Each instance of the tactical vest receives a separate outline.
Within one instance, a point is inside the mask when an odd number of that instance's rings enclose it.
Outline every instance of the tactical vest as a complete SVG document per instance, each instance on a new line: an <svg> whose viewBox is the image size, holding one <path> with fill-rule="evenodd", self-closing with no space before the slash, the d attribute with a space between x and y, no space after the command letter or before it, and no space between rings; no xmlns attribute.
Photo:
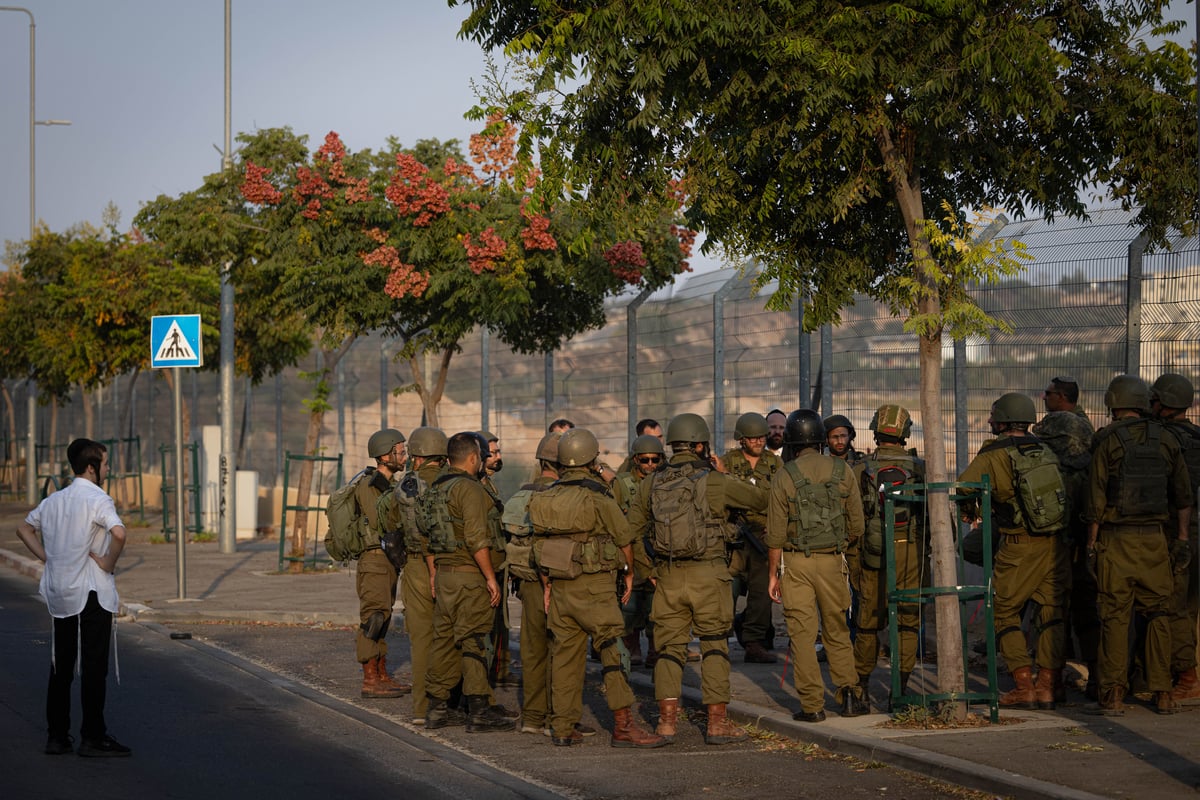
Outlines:
<svg viewBox="0 0 1200 800"><path fill-rule="evenodd" d="M1120 515L1132 517L1148 516L1161 518L1168 510L1168 492L1169 466L1161 453L1160 444L1163 426L1158 420L1140 419L1118 421L1111 426L1110 435L1117 436L1125 452L1118 471L1108 477L1107 496ZM1145 432L1145 441L1136 442L1129 431L1135 424L1143 424Z"/></svg>
<svg viewBox="0 0 1200 800"><path fill-rule="evenodd" d="M427 549L428 541L419 528L417 519L418 515L417 507L419 498L428 488L428 484L414 471L409 471L404 475L390 494L400 528L403 534L406 550L410 553L422 553Z"/></svg>
<svg viewBox="0 0 1200 800"><path fill-rule="evenodd" d="M884 504L880 493L886 488L899 488L905 494L914 494L920 490L924 474L924 463L915 456L915 451L908 451L898 454L889 453L883 454L877 451L874 456L866 458L860 478L864 508L865 528L861 549L863 565L871 569L881 569L885 550L884 539ZM922 503L908 501L893 501L894 537L911 541L920 529L922 516Z"/></svg>
<svg viewBox="0 0 1200 800"><path fill-rule="evenodd" d="M451 486L458 480L465 479L464 475L449 473L438 476L417 499L416 522L421 535L427 540L429 552L436 554L445 554L452 553L465 546L465 542L460 542L455 532L455 521L461 526L463 520L452 517L447 501L447 494Z"/></svg>
<svg viewBox="0 0 1200 800"><path fill-rule="evenodd" d="M651 481L649 492L649 510L653 521L652 532L647 541L647 550L651 557L659 560L690 559L723 556L726 544L736 539L736 530L728 521L713 514L708 502L707 488L711 467L701 462L691 460L671 465L645 479Z"/></svg>
<svg viewBox="0 0 1200 800"><path fill-rule="evenodd" d="M1013 504L998 504L997 512L1008 518L999 520L1002 526L1012 528L1020 527L1035 535L1046 535L1065 528L1069 518L1069 502L1067 488L1060 469L1058 458L1048 446L1032 436L1005 436L997 439L980 450L980 454L1004 448L1010 460L1015 498Z"/></svg>
<svg viewBox="0 0 1200 800"><path fill-rule="evenodd" d="M843 460L834 458L832 475L826 482L818 484L813 482L802 473L794 460L786 463L785 468L795 487L788 497L788 523L787 542L791 549L810 555L812 551L830 551L843 552L847 543L844 501L849 495L840 486L848 468Z"/></svg>
<svg viewBox="0 0 1200 800"><path fill-rule="evenodd" d="M501 521L503 529L507 537L506 550L509 569L512 575L522 580L536 581L538 578L533 559L534 530L529 514L529 503L534 494L549 489L549 484L542 485L530 483L524 485L505 503Z"/></svg>
<svg viewBox="0 0 1200 800"><path fill-rule="evenodd" d="M553 579L571 579L583 574L616 571L622 564L622 558L611 534L600 529L600 517L595 504L594 494L611 496L606 486L589 479L557 481L545 490L532 496L529 502L529 517L534 532L533 555L535 563Z"/></svg>

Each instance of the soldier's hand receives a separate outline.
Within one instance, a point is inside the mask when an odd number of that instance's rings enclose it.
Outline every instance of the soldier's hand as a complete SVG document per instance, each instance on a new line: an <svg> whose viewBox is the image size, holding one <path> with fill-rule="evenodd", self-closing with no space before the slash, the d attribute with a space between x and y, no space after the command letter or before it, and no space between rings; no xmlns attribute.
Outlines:
<svg viewBox="0 0 1200 800"><path fill-rule="evenodd" d="M720 456L714 454L710 456L710 461L714 469L719 472L724 473L728 472Z"/></svg>
<svg viewBox="0 0 1200 800"><path fill-rule="evenodd" d="M489 595L490 606L494 608L499 606L502 597L499 585L494 576L487 580L487 588Z"/></svg>
<svg viewBox="0 0 1200 800"><path fill-rule="evenodd" d="M632 595L633 581L633 575L631 571L626 571L624 574L624 590L619 602L623 605L628 603Z"/></svg>
<svg viewBox="0 0 1200 800"><path fill-rule="evenodd" d="M778 574L772 573L769 578L768 589L768 593L772 601L776 603L782 603L781 587Z"/></svg>
<svg viewBox="0 0 1200 800"><path fill-rule="evenodd" d="M1191 548L1188 541L1175 538L1171 543L1169 547L1169 560L1174 574L1177 575L1183 574L1188 568L1191 563L1192 557Z"/></svg>
<svg viewBox="0 0 1200 800"><path fill-rule="evenodd" d="M548 614L550 610L551 588L551 584L548 582L544 584L544 611Z"/></svg>
<svg viewBox="0 0 1200 800"><path fill-rule="evenodd" d="M1098 582L1098 556L1096 546L1094 543L1087 546L1085 561L1087 571L1093 581Z"/></svg>

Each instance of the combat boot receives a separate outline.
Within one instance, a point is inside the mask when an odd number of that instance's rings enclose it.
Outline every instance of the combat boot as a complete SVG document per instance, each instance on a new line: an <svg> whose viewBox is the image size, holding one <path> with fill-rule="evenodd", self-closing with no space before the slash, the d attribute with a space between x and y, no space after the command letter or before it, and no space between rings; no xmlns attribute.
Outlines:
<svg viewBox="0 0 1200 800"><path fill-rule="evenodd" d="M401 696L410 690L392 682L389 677L385 678L381 673L379 657L373 657L363 664L363 681L360 695L365 698L393 698Z"/></svg>
<svg viewBox="0 0 1200 800"><path fill-rule="evenodd" d="M707 726L705 736L705 743L711 745L719 745L740 742L747 738L747 732L728 719L726 703L707 705Z"/></svg>
<svg viewBox="0 0 1200 800"><path fill-rule="evenodd" d="M447 726L451 724L449 718L447 701L436 698L427 694L427 709L424 724L425 729L439 729Z"/></svg>
<svg viewBox="0 0 1200 800"><path fill-rule="evenodd" d="M1062 669L1040 668L1034 686L1035 700L1037 708L1043 710L1055 710L1057 699L1057 688L1062 685Z"/></svg>
<svg viewBox="0 0 1200 800"><path fill-rule="evenodd" d="M1100 689L1098 702L1083 709L1086 714L1108 716L1123 716L1125 711L1123 701L1126 690L1122 686Z"/></svg>
<svg viewBox="0 0 1200 800"><path fill-rule="evenodd" d="M869 709L871 700L870 695L870 674L866 675L859 675L858 685L862 691L862 699Z"/></svg>
<svg viewBox="0 0 1200 800"><path fill-rule="evenodd" d="M643 664L643 657L640 643L641 637L637 630L622 637L623 642L625 645L630 657L630 666L639 666Z"/></svg>
<svg viewBox="0 0 1200 800"><path fill-rule="evenodd" d="M1171 714L1178 713L1180 710L1178 705L1173 698L1173 693L1169 691L1158 691L1154 693L1155 709L1159 714Z"/></svg>
<svg viewBox="0 0 1200 800"><path fill-rule="evenodd" d="M490 704L489 699L486 695L468 696L469 713L467 717L466 732L490 732L509 731L514 729L516 725L516 720L505 716L499 712Z"/></svg>
<svg viewBox="0 0 1200 800"><path fill-rule="evenodd" d="M378 659L378 672L381 684L397 687L402 694L408 694L412 692L412 685L397 681L392 677L386 663L386 655L381 655Z"/></svg>
<svg viewBox="0 0 1200 800"><path fill-rule="evenodd" d="M674 698L658 700L659 714L659 720L655 729L656 734L661 736L668 742L673 742L677 731L677 721L679 709L679 698Z"/></svg>
<svg viewBox="0 0 1200 800"><path fill-rule="evenodd" d="M1180 673L1172 693L1174 700L1179 703L1200 699L1200 679L1197 675L1197 671L1195 667Z"/></svg>
<svg viewBox="0 0 1200 800"><path fill-rule="evenodd" d="M667 739L646 729L633 713L632 707L614 710L614 729L611 741L611 747L656 748L670 743Z"/></svg>
<svg viewBox="0 0 1200 800"><path fill-rule="evenodd" d="M1035 710L1037 705L1031 666L1023 666L1012 671L1012 677L1016 685L1014 689L1000 696L998 702L1001 707L1029 710Z"/></svg>
<svg viewBox="0 0 1200 800"><path fill-rule="evenodd" d="M777 663L777 658L776 654L769 651L758 641L746 642L745 648L744 663L769 664Z"/></svg>
<svg viewBox="0 0 1200 800"><path fill-rule="evenodd" d="M843 698L840 713L841 717L854 717L866 715L870 713L869 705L852 690L856 687L846 686L841 689Z"/></svg>

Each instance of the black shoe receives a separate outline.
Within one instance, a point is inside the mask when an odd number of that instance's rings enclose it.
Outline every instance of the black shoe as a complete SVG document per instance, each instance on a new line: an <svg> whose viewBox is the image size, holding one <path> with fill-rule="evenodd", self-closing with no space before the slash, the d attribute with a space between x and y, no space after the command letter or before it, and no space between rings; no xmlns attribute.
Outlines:
<svg viewBox="0 0 1200 800"><path fill-rule="evenodd" d="M490 706L491 711L507 719L518 720L522 717L520 710L513 711L500 704L494 704Z"/></svg>
<svg viewBox="0 0 1200 800"><path fill-rule="evenodd" d="M517 719L504 716L496 705L489 705L487 697L482 695L469 697L470 711L467 718L466 729L467 733L509 731L516 728Z"/></svg>
<svg viewBox="0 0 1200 800"><path fill-rule="evenodd" d="M552 745L562 747L578 745L582 743L584 735L578 729L572 730L566 737L551 736Z"/></svg>
<svg viewBox="0 0 1200 800"><path fill-rule="evenodd" d="M821 710L811 713L802 710L793 714L794 721L799 721L813 723L817 723L825 721L826 717L825 712Z"/></svg>
<svg viewBox="0 0 1200 800"><path fill-rule="evenodd" d="M841 717L856 717L866 715L870 713L870 707L865 701L854 693L851 687L847 686L842 688L843 694L843 700L840 712Z"/></svg>
<svg viewBox="0 0 1200 800"><path fill-rule="evenodd" d="M48 737L44 752L46 755L60 755L70 753L74 751L73 744L73 737L67 734L52 734Z"/></svg>
<svg viewBox="0 0 1200 800"><path fill-rule="evenodd" d="M131 755L131 749L121 744L110 736L106 735L101 739L93 739L83 738L78 749L78 755L86 757L127 757Z"/></svg>

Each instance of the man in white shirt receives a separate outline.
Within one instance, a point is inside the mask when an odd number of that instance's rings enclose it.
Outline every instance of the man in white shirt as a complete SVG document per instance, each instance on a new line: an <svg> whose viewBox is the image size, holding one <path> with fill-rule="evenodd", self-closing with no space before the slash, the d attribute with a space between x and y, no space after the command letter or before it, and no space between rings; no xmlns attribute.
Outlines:
<svg viewBox="0 0 1200 800"><path fill-rule="evenodd" d="M77 439L68 446L67 457L76 477L69 486L45 498L18 526L17 535L37 558L45 563L39 589L53 619L52 661L47 694L48 737L45 754L56 755L73 752L70 730L70 695L77 653L80 657L82 720L78 755L96 757L129 756L132 751L108 735L103 714L113 617L119 606L113 571L126 541L126 531L111 499L102 487L108 473L108 456L104 445L88 439Z"/></svg>

